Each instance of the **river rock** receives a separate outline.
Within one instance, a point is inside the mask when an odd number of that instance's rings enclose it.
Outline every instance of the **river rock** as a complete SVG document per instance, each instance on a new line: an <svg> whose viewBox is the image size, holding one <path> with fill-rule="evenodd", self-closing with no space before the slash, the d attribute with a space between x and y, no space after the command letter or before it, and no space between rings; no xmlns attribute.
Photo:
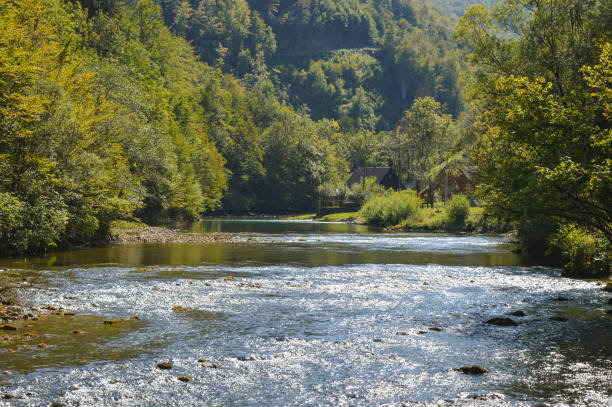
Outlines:
<svg viewBox="0 0 612 407"><path fill-rule="evenodd" d="M481 375L489 372L488 370L482 367L477 365L473 365L469 366L466 365L459 368L455 370L465 374L476 375Z"/></svg>
<svg viewBox="0 0 612 407"><path fill-rule="evenodd" d="M560 296L553 298L553 301L562 302L566 302L570 300L566 297Z"/></svg>
<svg viewBox="0 0 612 407"><path fill-rule="evenodd" d="M606 283L608 284L600 289L603 291L608 292L612 292L612 283Z"/></svg>
<svg viewBox="0 0 612 407"><path fill-rule="evenodd" d="M528 315L523 311L521 310L516 310L518 311L515 311L508 314L514 316L519 317L524 317Z"/></svg>
<svg viewBox="0 0 612 407"><path fill-rule="evenodd" d="M208 360L204 358L200 358L196 361L199 363L204 363L208 361Z"/></svg>
<svg viewBox="0 0 612 407"><path fill-rule="evenodd" d="M559 316L554 316L550 318L551 321L566 322L568 321L568 318L563 317Z"/></svg>
<svg viewBox="0 0 612 407"><path fill-rule="evenodd" d="M0 330L4 330L11 331L17 330L17 327L15 325L9 324L3 324L5 325L0 325Z"/></svg>
<svg viewBox="0 0 612 407"><path fill-rule="evenodd" d="M609 297L608 304L611 305L612 305L612 296L610 299Z"/></svg>
<svg viewBox="0 0 612 407"><path fill-rule="evenodd" d="M186 312L191 311L191 308L187 307L179 306L175 306L171 309L175 312Z"/></svg>
<svg viewBox="0 0 612 407"><path fill-rule="evenodd" d="M215 363L212 363L208 364L202 364L202 367L214 369L219 369L221 366L219 364Z"/></svg>
<svg viewBox="0 0 612 407"><path fill-rule="evenodd" d="M104 320L103 323L107 325L116 324L121 322L123 320L119 319L114 319L110 320Z"/></svg>
<svg viewBox="0 0 612 407"><path fill-rule="evenodd" d="M612 315L612 309L608 309L606 312L606 314L611 315Z"/></svg>
<svg viewBox="0 0 612 407"><path fill-rule="evenodd" d="M505 398L502 394L496 393L487 393L485 394L475 394L470 396L471 399L482 401L502 400Z"/></svg>
<svg viewBox="0 0 612 407"><path fill-rule="evenodd" d="M443 330L442 328L436 327L432 327L428 328L430 331L434 331L439 332Z"/></svg>
<svg viewBox="0 0 612 407"><path fill-rule="evenodd" d="M487 324L495 325L500 326L506 326L504 327L511 326L516 326L518 325L515 321L510 318L504 317L496 317L486 321Z"/></svg>
<svg viewBox="0 0 612 407"><path fill-rule="evenodd" d="M131 320L140 320L140 317L136 315L133 315L128 318Z"/></svg>
<svg viewBox="0 0 612 407"><path fill-rule="evenodd" d="M158 362L156 365L157 368L164 370L169 370L173 368L173 364L170 362Z"/></svg>
<svg viewBox="0 0 612 407"><path fill-rule="evenodd" d="M191 382L192 380L193 379L187 376L178 376L178 380L182 382Z"/></svg>

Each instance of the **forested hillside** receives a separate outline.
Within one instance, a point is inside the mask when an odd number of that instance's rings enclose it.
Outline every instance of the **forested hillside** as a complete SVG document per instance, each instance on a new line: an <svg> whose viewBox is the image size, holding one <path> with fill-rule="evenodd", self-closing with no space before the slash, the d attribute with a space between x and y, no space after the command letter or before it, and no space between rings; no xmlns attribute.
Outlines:
<svg viewBox="0 0 612 407"><path fill-rule="evenodd" d="M417 97L432 96L445 105L448 112L457 115L462 108L458 77L461 70L461 60L452 37L452 23L449 18L414 0L318 0L314 1L242 0L193 0L188 2L177 0L161 0L166 22L174 32L188 39L203 60L241 78L268 75L279 93L295 108L306 109L314 119L331 118L339 121L342 130L354 132L360 129L389 130Z"/></svg>
<svg viewBox="0 0 612 407"><path fill-rule="evenodd" d="M463 16L465 12L470 6L478 4L484 5L490 7L495 4L495 0L421 0L422 3L430 4L434 8L447 15L453 20Z"/></svg>
<svg viewBox="0 0 612 407"><path fill-rule="evenodd" d="M314 210L320 189L342 188L350 170L356 166L394 163L392 145L404 136L392 130L418 97L433 97L436 115L459 115L463 107L459 78L462 67L460 52L453 41L450 19L413 0L296 1L194 0L60 0L15 2L0 0L0 109L0 153L3 157L0 184L0 247L6 251L44 250L57 245L76 244L104 236L112 220L138 218L148 222L196 218L211 210L233 213L283 213ZM444 116L444 145L447 150L458 132L448 126L452 118ZM414 175L400 171L402 182Z"/></svg>
<svg viewBox="0 0 612 407"><path fill-rule="evenodd" d="M273 85L262 78L247 91L235 78L199 61L186 40L171 34L164 24L160 7L151 1L141 0L135 5L112 1L75 3L59 0L14 2L4 0L0 2L0 110L0 149L2 169L0 183L0 249L10 252L41 250L58 245L77 244L105 234L111 220L138 217L151 223L179 217L195 219L206 211L222 208L242 212L250 210L289 211L312 209L318 184L347 172L346 164L329 141L337 138L338 126L332 121L315 122L277 101Z"/></svg>

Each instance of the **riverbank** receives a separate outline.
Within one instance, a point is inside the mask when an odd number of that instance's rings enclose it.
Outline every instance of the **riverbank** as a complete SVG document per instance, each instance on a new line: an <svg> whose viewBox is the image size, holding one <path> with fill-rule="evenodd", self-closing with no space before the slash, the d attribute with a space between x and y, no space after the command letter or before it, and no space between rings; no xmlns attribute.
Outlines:
<svg viewBox="0 0 612 407"><path fill-rule="evenodd" d="M64 311L51 306L46 306L38 307L34 306L24 299L27 291L35 289L34 282L31 278L26 278L21 276L21 270L10 270L0 269L0 333L6 333L16 331L19 325L23 325L23 321L31 320L35 321L54 312ZM6 335L1 335L0 339L6 341L8 340Z"/></svg>
<svg viewBox="0 0 612 407"><path fill-rule="evenodd" d="M328 214L323 216L317 217L317 214L306 214L304 215L290 216L283 219L290 220L310 220L322 222L339 222L355 224L365 224L368 222L361 216L360 212L356 211L357 212L348 212L336 213Z"/></svg>
<svg viewBox="0 0 612 407"><path fill-rule="evenodd" d="M486 215L484 207L474 207L470 208L469 213L465 221L458 224L448 224L443 206L433 208L420 208L417 216L413 219L403 221L396 225L386 227L385 230L401 232L455 233L496 234L506 234L512 231L510 226L502 223L495 219ZM319 217L315 214L309 214L286 217L287 220L310 220L324 222L338 222L367 225L367 221L358 210L357 212L335 213Z"/></svg>
<svg viewBox="0 0 612 407"><path fill-rule="evenodd" d="M169 227L150 226L143 224L134 224L130 225L124 225L124 227L113 227L110 232L108 243L112 245L136 243L202 243L225 242L236 242L244 240L236 235L224 233L206 234L190 233L168 228Z"/></svg>

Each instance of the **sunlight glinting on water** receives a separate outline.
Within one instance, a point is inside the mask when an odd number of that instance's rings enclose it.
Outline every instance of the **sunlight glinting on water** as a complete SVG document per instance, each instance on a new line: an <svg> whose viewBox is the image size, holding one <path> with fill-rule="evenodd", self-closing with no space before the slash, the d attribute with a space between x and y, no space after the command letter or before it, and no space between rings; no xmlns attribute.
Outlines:
<svg viewBox="0 0 612 407"><path fill-rule="evenodd" d="M485 266L364 263L315 266L270 260L263 264L219 264L135 267L119 265L40 270L39 275L47 281L47 289L38 291L34 302L47 305L60 299L62 308L113 318L141 317L123 331L97 333L85 347L95 347L95 355L71 344L59 341L46 351L63 355L58 359L41 357L25 349L18 352L19 362L0 353L0 360L15 373L0 378L0 389L19 396L17 406L57 400L82 405L271 405L352 406L389 405L530 406L540 401L577 405L609 405L612 401L609 386L612 364L609 358L609 341L597 339L610 335L610 321L597 306L607 298L590 282L560 278L557 271L515 266ZM302 242L293 235L267 235L281 252L319 245L332 252L355 247L407 251L480 253L504 249L505 239L486 237L405 237L387 234L356 236L333 234L311 234ZM517 327L498 327L485 324L486 320L518 310L526 312ZM492 372L481 376L463 375L453 369L476 363ZM172 360L174 369L163 372L154 366L160 360ZM568 316L569 322L550 321L556 315ZM176 380L180 374L194 379L188 384ZM565 303L553 301L561 295L569 298ZM188 308L177 312L175 306Z"/></svg>

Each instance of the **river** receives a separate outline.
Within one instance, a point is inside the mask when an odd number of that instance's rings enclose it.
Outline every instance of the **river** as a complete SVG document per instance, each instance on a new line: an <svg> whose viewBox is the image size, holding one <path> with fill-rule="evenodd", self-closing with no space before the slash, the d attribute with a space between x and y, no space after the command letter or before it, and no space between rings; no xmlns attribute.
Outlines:
<svg viewBox="0 0 612 407"><path fill-rule="evenodd" d="M386 233L364 226L296 221L210 220L189 226L192 233L234 233L240 238L238 242L201 244L141 244L60 252L37 258L0 260L0 268L22 269L23 277L35 280L32 302L41 307L48 304L76 312L75 316L56 315L24 323L18 331L6 333L10 340L0 341L0 392L9 396L0 405L48 405L55 402L68 406L192 406L459 406L612 405L612 317L605 314L609 295L599 290L595 282L561 278L557 270L534 267L512 251L512 245L503 237ZM525 317L512 317L519 326L502 327L485 324L486 320L520 310L525 311ZM476 377L454 370L464 365L480 365L490 372ZM155 365L163 360L173 363L172 370L160 370ZM193 380L185 384L177 377L186 375ZM124 321L106 324L102 321L119 318Z"/></svg>

